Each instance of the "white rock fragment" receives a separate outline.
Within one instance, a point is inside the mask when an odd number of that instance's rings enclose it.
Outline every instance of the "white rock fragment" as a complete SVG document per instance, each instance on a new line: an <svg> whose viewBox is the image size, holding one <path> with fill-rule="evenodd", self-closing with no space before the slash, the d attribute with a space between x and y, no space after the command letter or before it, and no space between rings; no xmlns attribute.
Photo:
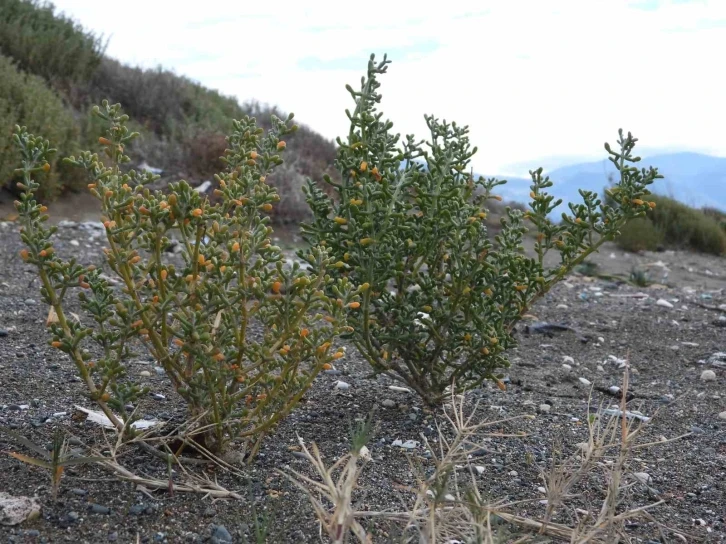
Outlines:
<svg viewBox="0 0 726 544"><path fill-rule="evenodd" d="M4 492L0 492L0 524L8 526L12 526L17 525L28 519L33 519L39 517L40 513L40 507L35 498L23 496L16 497Z"/></svg>
<svg viewBox="0 0 726 544"><path fill-rule="evenodd" d="M551 406L548 404L540 404L539 407L539 411L542 413L549 413L551 409Z"/></svg>
<svg viewBox="0 0 726 544"><path fill-rule="evenodd" d="M656 301L656 305L659 306L666 308L671 309L675 306L672 304L664 299L659 299Z"/></svg>
<svg viewBox="0 0 726 544"><path fill-rule="evenodd" d="M407 440L403 443L400 439L396 439L390 444L394 447L400 447L406 449L414 449L419 446L419 442L414 440Z"/></svg>
<svg viewBox="0 0 726 544"><path fill-rule="evenodd" d="M566 364L574 365L575 363L574 358L570 356L563 356L563 363L568 363Z"/></svg>
<svg viewBox="0 0 726 544"><path fill-rule="evenodd" d="M558 309L568 309L568 306L565 304L559 304L555 307Z"/></svg>
<svg viewBox="0 0 726 544"><path fill-rule="evenodd" d="M715 381L716 379L716 375L714 371L712 370L704 370L701 374L700 378L702 382L703 381Z"/></svg>
<svg viewBox="0 0 726 544"><path fill-rule="evenodd" d="M87 420L110 429L115 429L113 424L103 412L91 410L75 404L75 409L85 413L87 416ZM162 422L154 420L148 420L143 419L135 421L131 425L131 427L138 430L144 430L154 426L162 424ZM121 422L123 422L123 418L116 416Z"/></svg>
<svg viewBox="0 0 726 544"><path fill-rule="evenodd" d="M385 399L382 401L382 405L387 408L394 408L396 407L396 403L394 400L390 399Z"/></svg>
<svg viewBox="0 0 726 544"><path fill-rule="evenodd" d="M545 494L546 492L546 488L541 486L537 488L540 493Z"/></svg>
<svg viewBox="0 0 726 544"><path fill-rule="evenodd" d="M608 390L611 394L615 395L619 394L621 390L620 387L613 385L608 388Z"/></svg>
<svg viewBox="0 0 726 544"><path fill-rule="evenodd" d="M80 244L78 240L73 239L69 241L69 244L75 247L79 247Z"/></svg>
<svg viewBox="0 0 726 544"><path fill-rule="evenodd" d="M336 389L342 390L346 390L350 389L351 385L346 382L342 381L338 380L340 381L336 381L335 386Z"/></svg>
<svg viewBox="0 0 726 544"><path fill-rule="evenodd" d="M513 470L509 472L508 475L514 477L518 476L518 472Z"/></svg>
<svg viewBox="0 0 726 544"><path fill-rule="evenodd" d="M148 370L144 370L140 372L139 375L143 377L150 377L151 375L151 374Z"/></svg>
<svg viewBox="0 0 726 544"><path fill-rule="evenodd" d="M566 371L568 371L568 372L572 370L572 366L568 364L562 364L562 368Z"/></svg>
<svg viewBox="0 0 726 544"><path fill-rule="evenodd" d="M474 467L478 474L481 475L485 472L485 467L480 465L477 465Z"/></svg>
<svg viewBox="0 0 726 544"><path fill-rule="evenodd" d="M725 411L718 413L718 417L723 420L726 420L726 411Z"/></svg>
<svg viewBox="0 0 726 544"><path fill-rule="evenodd" d="M590 386L592 383L587 379L583 377L579 377L581 378L578 378L579 382L586 386Z"/></svg>
<svg viewBox="0 0 726 544"><path fill-rule="evenodd" d="M389 389L393 391L408 393L411 393L411 391L407 388L399 386L391 385L390 387L389 385Z"/></svg>

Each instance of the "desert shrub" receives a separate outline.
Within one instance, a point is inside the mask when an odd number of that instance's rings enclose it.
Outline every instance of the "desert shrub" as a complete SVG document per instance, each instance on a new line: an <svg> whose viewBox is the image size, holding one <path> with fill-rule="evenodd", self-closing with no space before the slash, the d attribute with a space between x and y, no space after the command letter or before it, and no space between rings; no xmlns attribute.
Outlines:
<svg viewBox="0 0 726 544"><path fill-rule="evenodd" d="M33 0L3 0L0 4L0 52L15 59L23 70L60 84L88 79L99 64L105 48L101 38L85 30L71 19L55 13L54 4Z"/></svg>
<svg viewBox="0 0 726 544"><path fill-rule="evenodd" d="M655 251L663 244L663 234L655 226L649 218L636 218L622 228L621 233L615 240L618 246L625 251L633 252L637 252L645 250L650 251Z"/></svg>
<svg viewBox="0 0 726 544"><path fill-rule="evenodd" d="M62 155L76 151L78 130L73 117L58 95L48 88L46 82L40 77L25 73L17 68L8 57L0 55L0 184L14 190L14 172L20 159L20 154L17 148L13 145L11 136L14 125L21 124L34 131L42 131L55 141L60 142L59 150ZM48 174L40 173L38 177L39 188L36 195L43 200L49 200L57 196L63 188L77 188L82 181L78 173L63 165L56 165L57 159L51 158L52 171Z"/></svg>
<svg viewBox="0 0 726 544"><path fill-rule="evenodd" d="M508 209L494 242L487 235L485 204L501 181L474 179L466 170L476 150L469 143L468 128L425 116L431 139L424 144L409 136L399 145L399 137L376 107L380 100L378 76L387 70L387 59L377 64L372 56L359 91L347 86L356 106L349 114L350 131L346 141L339 139L336 166L342 178L340 184L326 177L337 197L330 198L310 181L305 190L314 218L301 227L306 241L328 247L336 263L330 274L366 288L360 306L348 316L354 331L350 336L359 351L375 370L405 382L431 404L439 402L448 386L469 387L488 379L499 380L498 370L509 365L504 352L515 344L511 330L528 308L604 242L612 238L626 221L649 210L646 187L659 177L655 169L643 171L629 165L638 160L631 155L636 139L620 132L620 151L607 150L620 173L620 182L612 190L619 203L615 206L603 205L594 192L581 191L584 203L572 204L558 225L546 217L559 203L544 191L553 182L541 176L542 169L532 172L531 200L528 211ZM525 255L522 243L526 220L536 231L535 257ZM548 251L559 251L561 265L546 270L542 261Z"/></svg>
<svg viewBox="0 0 726 544"><path fill-rule="evenodd" d="M227 147L226 138L222 133L210 130L196 130L184 139L182 144L184 161L187 170L191 175L204 178L211 177L215 173L220 171L224 166L222 159L224 152Z"/></svg>
<svg viewBox="0 0 726 544"><path fill-rule="evenodd" d="M621 236L618 240L618 244L625 249L654 249L653 242L659 238L663 245L671 247L686 248L701 252L720 255L726 252L726 235L717 218L708 215L702 211L688 206L671 198L659 195L653 195L652 200L657 204L648 218L627 226L623 230Z"/></svg>
<svg viewBox="0 0 726 544"><path fill-rule="evenodd" d="M722 230L726 231L726 212L712 207L705 207L701 210L706 216L714 219L718 222L722 229Z"/></svg>
<svg viewBox="0 0 726 544"><path fill-rule="evenodd" d="M19 129L14 138L22 153L23 194L16 205L22 217L23 259L37 266L42 284L41 295L59 317L51 326L51 344L71 357L92 398L120 431L133 416L125 408L144 392L126 372L124 363L136 347L144 348L164 370L188 406L189 420L199 427L187 432L207 449L218 453L231 440L242 440L254 455L262 437L293 409L319 372L344 354L331 345L345 325L344 306L357 306L357 293L346 280L332 280L327 274L330 259L320 247L311 248L306 257L316 264L317 274L306 275L297 264L285 269L280 248L271 245L267 215L279 197L264 178L282 162L283 138L294 131L291 120L272 119L272 129L265 134L249 116L235 122L225 155L226 171L217 176L219 203L212 204L184 182L171 184L167 193L149 191L144 185L156 179L152 174L123 173L119 166L130 161L123 148L133 139L118 105L105 104L95 112L108 123L107 136L99 140L112 166L104 166L98 155L87 152L66 161L87 171L90 191L101 201L108 246L105 250L106 263L124 287L115 290L99 269L61 260L50 242L56 227L46 228L44 210L33 198L38 186L31 176L48 168L49 144ZM82 307L90 319L83 324L66 318L64 298L77 289ZM183 264L178 268L168 261L167 249L173 232L181 243Z"/></svg>

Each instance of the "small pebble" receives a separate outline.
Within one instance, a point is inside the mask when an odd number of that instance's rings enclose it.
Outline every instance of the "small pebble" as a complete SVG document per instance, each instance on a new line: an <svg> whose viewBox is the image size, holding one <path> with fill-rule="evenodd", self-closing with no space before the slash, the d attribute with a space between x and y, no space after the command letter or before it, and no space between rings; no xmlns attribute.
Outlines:
<svg viewBox="0 0 726 544"><path fill-rule="evenodd" d="M389 389L393 391L409 393L411 392L408 388L392 385L388 387L390 388Z"/></svg>
<svg viewBox="0 0 726 544"><path fill-rule="evenodd" d="M116 542L118 539L118 532L114 531L114 532L108 534L108 540L112 542Z"/></svg>
<svg viewBox="0 0 726 544"><path fill-rule="evenodd" d="M542 413L549 413L551 409L551 406L548 404L540 404L539 407L539 411Z"/></svg>
<svg viewBox="0 0 726 544"><path fill-rule="evenodd" d="M386 399L382 401L382 405L387 408L395 408L396 406L396 402L391 399Z"/></svg>
<svg viewBox="0 0 726 544"><path fill-rule="evenodd" d="M718 417L723 420L726 420L726 411L725 411L718 413Z"/></svg>
<svg viewBox="0 0 726 544"><path fill-rule="evenodd" d="M139 375L143 377L150 377L151 375L151 374L148 370L144 370L140 372Z"/></svg>
<svg viewBox="0 0 726 544"><path fill-rule="evenodd" d="M105 506L93 503L89 505L89 509L92 513L105 515L110 514L110 508L109 508Z"/></svg>
<svg viewBox="0 0 726 544"><path fill-rule="evenodd" d="M341 390L346 390L350 389L351 385L347 383L342 381L337 381L335 385L335 388Z"/></svg>
<svg viewBox="0 0 726 544"><path fill-rule="evenodd" d="M566 364L562 364L562 368L567 371L568 371L572 370L572 366L568 364L564 363Z"/></svg>
<svg viewBox="0 0 726 544"><path fill-rule="evenodd" d="M73 239L69 241L70 245L75 246L73 247L78 247L80 244L78 240Z"/></svg>
<svg viewBox="0 0 726 544"><path fill-rule="evenodd" d="M664 299L659 299L656 301L656 305L666 308L672 309L675 306L669 302Z"/></svg>
<svg viewBox="0 0 726 544"><path fill-rule="evenodd" d="M580 382L581 383L587 386L590 386L592 382L583 377L579 377L581 378L578 378Z"/></svg>
<svg viewBox="0 0 726 544"><path fill-rule="evenodd" d="M716 379L716 375L714 371L712 370L704 370L701 374L700 379L703 381L715 381Z"/></svg>
<svg viewBox="0 0 726 544"><path fill-rule="evenodd" d="M651 476L647 473L643 472L637 472L632 475L637 479L637 480L644 484L649 484L651 480Z"/></svg>
<svg viewBox="0 0 726 544"><path fill-rule="evenodd" d="M214 529L210 541L215 544L230 544L234 542L232 535L229 532L223 525L217 525Z"/></svg>
<svg viewBox="0 0 726 544"><path fill-rule="evenodd" d="M563 356L563 363L568 363L566 364L574 365L575 363L574 358L570 356Z"/></svg>

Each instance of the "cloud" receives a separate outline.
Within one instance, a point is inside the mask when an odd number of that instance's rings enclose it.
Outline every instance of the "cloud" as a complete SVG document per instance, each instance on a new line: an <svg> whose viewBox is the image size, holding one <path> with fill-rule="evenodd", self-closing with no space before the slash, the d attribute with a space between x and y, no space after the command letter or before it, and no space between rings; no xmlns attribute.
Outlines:
<svg viewBox="0 0 726 544"><path fill-rule="evenodd" d="M419 3L414 12L406 2L370 0L364 9L337 1L234 3L221 0L209 0L180 9L178 2L129 0L109 18L107 5L93 0L56 0L54 4L92 30L113 35L107 53L123 61L150 67L160 64L244 101L253 99L276 105L331 139L348 131L344 110L353 104L344 85L358 86L371 53L388 53L393 62L382 80L383 109L399 132L425 137L424 112L471 126L471 140L481 150L473 162L476 170L494 173L513 163L530 162L533 158L557 156L604 157L603 142L615 143L618 127L631 131L649 147L686 147L726 154L722 129L726 116L726 84L721 74L722 51L726 50L726 2L719 0L674 1L626 0L510 0L506 2L475 0Z"/></svg>

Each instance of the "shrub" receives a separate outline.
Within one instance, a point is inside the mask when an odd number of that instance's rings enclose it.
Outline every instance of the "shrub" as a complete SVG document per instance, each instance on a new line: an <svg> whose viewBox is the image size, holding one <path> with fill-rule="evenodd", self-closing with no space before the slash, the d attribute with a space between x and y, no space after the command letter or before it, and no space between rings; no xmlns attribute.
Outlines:
<svg viewBox="0 0 726 544"><path fill-rule="evenodd" d="M636 218L622 228L621 233L615 240L618 246L626 251L633 252L637 252L646 250L651 251L655 251L663 244L663 234L658 230L650 219L646 218Z"/></svg>
<svg viewBox="0 0 726 544"><path fill-rule="evenodd" d="M621 236L618 240L618 244L625 249L654 249L658 245L657 238L666 246L681 248L688 248L697 251L716 255L720 255L726 252L726 233L722 228L717 218L702 211L688 206L673 199L659 195L653 195L652 200L657 204L648 218L625 227Z"/></svg>
<svg viewBox="0 0 726 544"><path fill-rule="evenodd" d="M78 132L73 117L60 98L48 88L42 78L24 73L17 68L8 57L0 55L0 184L12 188L13 173L20 159L20 154L12 143L11 135L15 124L21 124L33 131L42 131L55 141L61 142L61 155L76 151ZM37 194L40 199L49 200L55 197L64 188L76 188L81 182L78 176L68 168L61 165L56 169L56 159L50 159L53 168L50 174L41 173L38 177L39 187Z"/></svg>
<svg viewBox="0 0 726 544"><path fill-rule="evenodd" d="M613 238L625 221L649 211L646 186L659 177L656 170L641 171L628 164L640 160L631 155L636 139L620 132L619 153L605 146L621 175L620 183L612 190L619 203L614 207L601 204L595 192L581 191L585 203L569 205L571 215L563 214L562 222L554 225L546 216L558 203L544 191L553 182L541 177L542 169L532 172L531 201L527 212L508 209L493 244L487 235L485 202L498 198L491 191L503 181L475 179L466 172L474 152L468 140L468 128L425 116L431 139L425 146L409 135L399 147L399 136L391 133L392 123L383 120L375 105L380 102L378 75L386 72L388 60L376 63L372 56L359 91L347 86L356 106L349 114L351 125L347 141L338 140L339 149L336 163L342 182L325 179L336 194L332 200L310 181L305 190L314 218L301 227L306 241L328 247L336 263L330 274L364 287L360 309L350 312L351 336L359 352L376 370L406 383L430 403L439 403L447 386L468 387L489 379L498 380L498 369L508 365L504 352L515 344L511 330L528 308L604 242ZM528 220L536 230L535 257L525 256L522 241ZM560 252L561 266L545 269L542 259L551 250Z"/></svg>
<svg viewBox="0 0 726 544"><path fill-rule="evenodd" d="M240 439L255 453L262 437L295 407L318 373L344 354L330 345L345 325L343 311L346 304L356 305L357 294L346 280L331 280L326 273L330 260L323 248L312 248L307 256L319 273L307 276L298 265L283 269L281 250L270 243L269 218L264 215L279 198L264 178L282 162L283 137L295 131L290 120L272 119L272 129L265 134L249 116L235 122L225 159L227 170L218 176L220 203L212 205L184 181L170 185L169 193L151 192L143 186L156 178L152 174L122 173L120 165L129 161L123 149L133 138L118 105L110 106L105 102L95 113L108 122L109 130L100 142L112 165L104 166L96 153L85 152L66 161L87 170L91 192L101 201L108 246L105 251L107 265L124 287L115 291L98 269L59 259L50 241L55 228L46 228L44 210L33 198L38 185L32 178L39 170L48 170L49 144L19 129L14 138L22 153L23 193L17 205L22 220L23 258L38 267L44 300L54 308L59 320L51 325L52 345L70 356L92 397L119 430L133 417L125 408L144 392L125 372L124 362L137 344L144 347L165 371L180 396L187 402L190 420L199 427L188 432L209 451L220 452L230 440ZM90 327L67 319L63 309L66 295L78 288L81 305L91 319ZM176 233L181 241L183 264L178 268L165 260L170 234ZM88 344L97 346L94 354L85 349Z"/></svg>
<svg viewBox="0 0 726 544"><path fill-rule="evenodd" d="M44 78L48 81L60 84L88 79L100 62L105 46L100 38L87 31L70 19L54 13L54 6L50 3L44 3L33 0L4 0L0 4L0 52L16 59L21 69Z"/></svg>

